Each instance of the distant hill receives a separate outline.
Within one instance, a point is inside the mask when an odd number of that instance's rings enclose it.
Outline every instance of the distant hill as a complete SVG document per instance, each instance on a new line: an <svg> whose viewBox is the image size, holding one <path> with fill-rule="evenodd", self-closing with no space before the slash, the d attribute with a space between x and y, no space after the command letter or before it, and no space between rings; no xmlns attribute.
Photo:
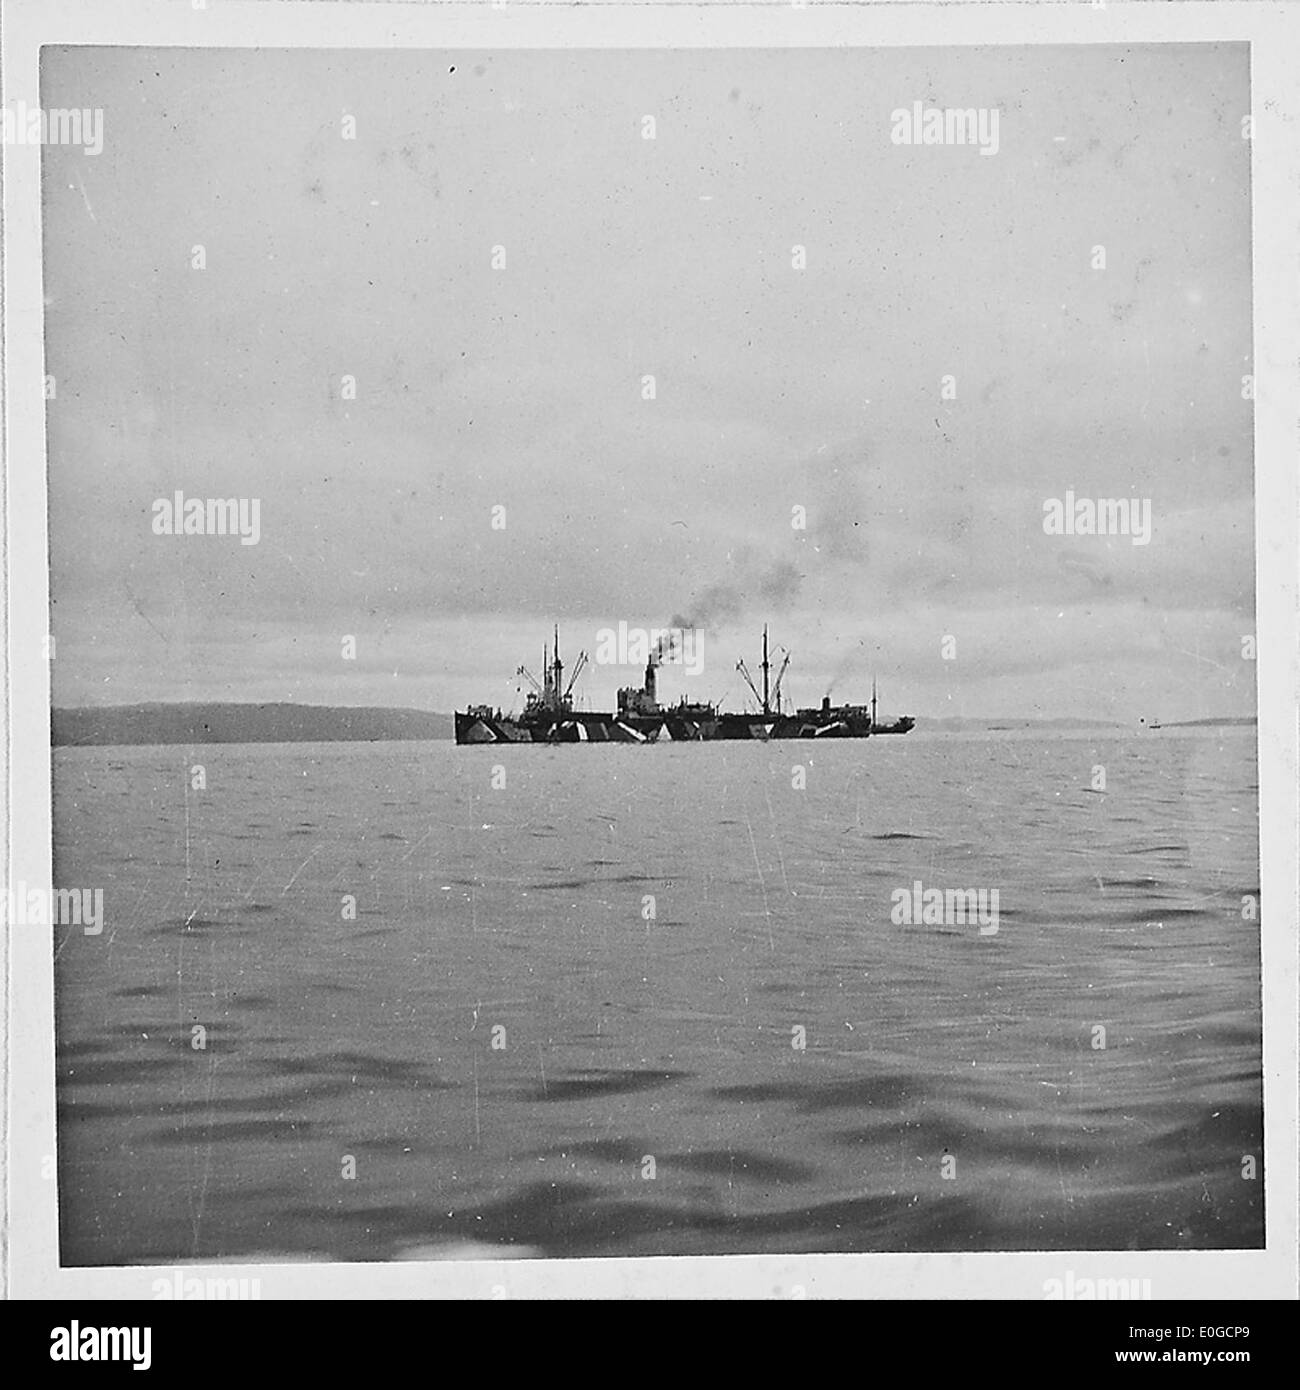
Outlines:
<svg viewBox="0 0 1300 1390"><path fill-rule="evenodd" d="M917 716L916 731L955 732L971 732L1021 730L1063 730L1132 727L1118 721L1069 717L1048 718L992 717L950 717L932 718Z"/></svg>
<svg viewBox="0 0 1300 1390"><path fill-rule="evenodd" d="M1136 725L1122 721L1068 717L1049 718L983 717L955 717L931 718L917 716L916 731L955 733L995 731L1030 731L1112 729L1129 730L1172 728L1250 727L1257 724L1256 717L1232 717L1208 718L1186 721Z"/></svg>
<svg viewBox="0 0 1300 1390"><path fill-rule="evenodd" d="M1248 717L1214 717L1183 721L1158 722L1148 726L1155 729L1164 728L1227 727L1254 727L1259 722L1256 716Z"/></svg>
<svg viewBox="0 0 1300 1390"><path fill-rule="evenodd" d="M402 741L453 738L454 727L451 715L409 709L378 707L338 707L276 703L204 703L184 704L147 704L52 710L53 746L352 741Z"/></svg>

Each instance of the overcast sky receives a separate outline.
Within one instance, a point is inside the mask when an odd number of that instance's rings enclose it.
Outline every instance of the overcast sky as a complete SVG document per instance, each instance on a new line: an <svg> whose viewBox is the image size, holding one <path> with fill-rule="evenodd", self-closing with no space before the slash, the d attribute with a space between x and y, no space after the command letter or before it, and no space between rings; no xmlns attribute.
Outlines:
<svg viewBox="0 0 1300 1390"><path fill-rule="evenodd" d="M48 413L55 700L58 705L187 699L291 700L449 709L479 699L510 705L520 661L536 667L554 621L570 659L606 625L658 626L685 615L706 621L703 674L665 673L662 694L740 698L736 657L754 657L763 620L794 653L787 688L799 702L864 698L874 671L891 713L1177 718L1254 713L1254 667L1239 656L1254 613L1252 409L1240 381L1251 370L1248 52L1243 45L979 50L331 53L45 49L43 104L104 109L103 153L46 148L44 219L48 368L58 382ZM187 496L260 498L260 541L154 535L153 503L179 489ZM893 144L891 112L914 104L998 110L998 149ZM1152 539L1044 534L1044 501L1075 497L1151 499ZM640 672L601 666L578 685L597 709Z"/></svg>

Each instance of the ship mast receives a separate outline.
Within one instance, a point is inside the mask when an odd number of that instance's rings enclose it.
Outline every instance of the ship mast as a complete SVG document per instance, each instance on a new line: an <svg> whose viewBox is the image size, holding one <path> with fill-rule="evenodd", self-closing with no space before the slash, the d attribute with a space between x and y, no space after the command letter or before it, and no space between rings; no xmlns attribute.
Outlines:
<svg viewBox="0 0 1300 1390"><path fill-rule="evenodd" d="M877 723L877 699L876 680L873 675L871 711L871 728L874 733Z"/></svg>
<svg viewBox="0 0 1300 1390"><path fill-rule="evenodd" d="M763 658L762 662L763 682L763 712L765 717L770 714L769 687L768 629L765 623L763 637Z"/></svg>
<svg viewBox="0 0 1300 1390"><path fill-rule="evenodd" d="M562 698L563 687L562 678L563 664L560 658L558 643L558 624L554 630L554 644L553 648L554 654L552 684L552 691L555 710L559 708Z"/></svg>

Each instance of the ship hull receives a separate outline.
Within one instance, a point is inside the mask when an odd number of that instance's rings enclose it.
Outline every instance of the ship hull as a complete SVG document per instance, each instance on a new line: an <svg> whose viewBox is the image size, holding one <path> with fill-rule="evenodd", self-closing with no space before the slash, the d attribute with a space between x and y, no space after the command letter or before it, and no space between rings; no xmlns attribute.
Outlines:
<svg viewBox="0 0 1300 1390"><path fill-rule="evenodd" d="M617 742L634 743L651 741L658 733L659 721L620 719L612 715L584 713L568 714L549 719L519 720L508 717L485 716L457 711L455 715L455 742L462 745L537 743L547 744L592 742L597 743Z"/></svg>
<svg viewBox="0 0 1300 1390"><path fill-rule="evenodd" d="M865 738L874 733L869 719L832 711L783 715L719 713L708 716L676 715L670 710L658 715L617 715L598 713L573 713L550 719L522 721L508 717L455 712L455 743L462 745L490 745L532 743L643 743Z"/></svg>

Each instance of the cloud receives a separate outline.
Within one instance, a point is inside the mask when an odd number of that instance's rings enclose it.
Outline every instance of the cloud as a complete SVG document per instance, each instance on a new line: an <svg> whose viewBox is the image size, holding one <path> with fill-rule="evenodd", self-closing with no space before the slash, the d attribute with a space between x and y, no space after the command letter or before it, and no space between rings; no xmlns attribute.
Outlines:
<svg viewBox="0 0 1300 1390"><path fill-rule="evenodd" d="M259 120L230 120L231 59L215 51L51 50L44 67L49 101L78 106L86 89L106 111L106 149L94 162L51 147L44 162L47 354L60 390L48 413L51 566L59 698L97 698L104 688L227 690L245 662L251 689L377 700L385 687L443 707L507 676L554 620L578 635L593 618L703 627L727 647L770 619L800 651L791 682L856 681L873 670L928 699L966 690L1002 708L1033 684L1071 701L1054 613L1072 637L1075 664L1129 662L1108 688L1182 687L1184 656L1157 672L1148 638L1172 625L1249 626L1253 602L1251 407L1238 394L1251 347L1249 146L1232 135L1249 89L1245 47L1197 49L840 52L500 53L487 77L430 82L424 54L265 51L240 56L238 97ZM953 91L952 103L1005 106L997 159L890 145L888 112L922 91ZM259 497L263 540L254 548L150 535L150 503L180 487L188 496ZM1065 494L1152 498L1152 542L1044 535L1041 504ZM377 666L338 667L329 654L343 632L364 632ZM968 661L935 668L939 634L979 632ZM192 272L185 251L199 206L209 267ZM661 114L656 141L642 141L626 97ZM1132 134L1132 84L1147 95L1140 139ZM357 114L357 141L337 137L343 109ZM87 178L93 225L65 161ZM1091 268L1093 243L1107 245L1108 270Z"/></svg>

